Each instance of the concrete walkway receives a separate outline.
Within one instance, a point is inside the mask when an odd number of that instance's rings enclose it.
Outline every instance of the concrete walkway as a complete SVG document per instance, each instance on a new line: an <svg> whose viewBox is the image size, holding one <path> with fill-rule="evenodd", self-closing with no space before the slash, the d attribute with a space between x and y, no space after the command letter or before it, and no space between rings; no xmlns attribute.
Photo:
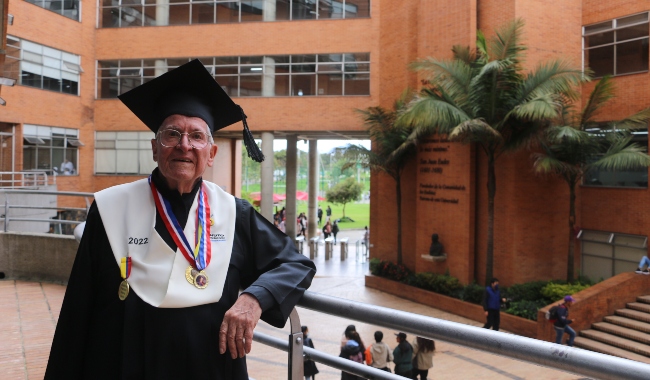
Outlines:
<svg viewBox="0 0 650 380"><path fill-rule="evenodd" d="M65 286L43 283L0 280L0 379L43 379L51 342L65 290ZM335 246L333 259L326 262L324 258L324 247L320 245L320 252L315 261L319 271L310 290L329 295L477 326L479 323L439 310L408 301L364 286L364 275L368 270L368 263L354 258L354 242L362 237L363 231L341 231L339 238L349 236L351 245L349 260L340 262L339 245ZM434 357L434 366L429 372L428 379L582 379L578 376L440 341L436 341L436 353ZM355 324L364 342L368 344L374 341L373 332L381 329L385 336L384 341L394 348L396 344L392 330L298 308L302 324L309 326L311 336L317 349L338 356L341 336L347 324ZM287 369L287 354L255 342L248 358L249 376L256 380L275 380L286 379ZM286 340L289 328L277 329L261 321L256 330ZM317 380L340 380L340 372L324 365L317 364L320 371Z"/></svg>

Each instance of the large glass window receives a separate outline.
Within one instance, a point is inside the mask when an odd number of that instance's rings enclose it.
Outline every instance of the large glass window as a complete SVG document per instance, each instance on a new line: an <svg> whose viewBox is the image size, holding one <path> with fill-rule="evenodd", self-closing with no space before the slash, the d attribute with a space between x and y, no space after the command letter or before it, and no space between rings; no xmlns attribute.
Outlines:
<svg viewBox="0 0 650 380"><path fill-rule="evenodd" d="M53 127L36 125L23 124L23 171L44 171L51 175L55 174L62 175L78 175L78 148L84 144L78 139L79 131L75 129Z"/></svg>
<svg viewBox="0 0 650 380"><path fill-rule="evenodd" d="M263 0L101 0L99 10L100 28L107 28L141 26L155 26L178 25L275 21L318 19L365 18L370 17L370 0L277 0L273 1Z"/></svg>
<svg viewBox="0 0 650 380"><path fill-rule="evenodd" d="M145 175L151 173L157 165L153 159L151 147L151 139L155 136L150 132L96 132L95 143L95 174L101 174L124 175Z"/></svg>
<svg viewBox="0 0 650 380"><path fill-rule="evenodd" d="M315 96L349 96L370 94L370 53L343 53L341 54L318 54L266 56L216 57L203 57L199 58L216 80L229 95L235 97ZM98 98L113 98L192 59L190 58L176 58L174 59L159 59L104 61L98 61Z"/></svg>
<svg viewBox="0 0 650 380"><path fill-rule="evenodd" d="M7 57L5 63L5 72L7 76L17 80L19 84L62 93L78 95L79 89L80 73L84 71L80 67L80 56L14 37L7 36Z"/></svg>
<svg viewBox="0 0 650 380"><path fill-rule="evenodd" d="M594 281L610 278L618 274L626 272L633 272L638 266L639 261L641 257L647 255L647 236L631 235L600 231L584 230L580 233L582 260L582 268L581 273Z"/></svg>
<svg viewBox="0 0 650 380"><path fill-rule="evenodd" d="M57 13L76 21L80 21L80 0L25 0L26 2L31 3L43 8Z"/></svg>
<svg viewBox="0 0 650 380"><path fill-rule="evenodd" d="M583 185L588 186L619 187L627 187L648 188L648 168L643 167L639 167L623 171L619 171L600 169L593 169L586 172L583 179ZM631 143L635 143L647 149L648 145L648 130L632 131L632 139ZM594 133L600 133L600 128L595 128L587 131ZM596 160L598 157L594 157Z"/></svg>
<svg viewBox="0 0 650 380"><path fill-rule="evenodd" d="M593 70L595 78L607 75L620 75L648 71L649 57L649 31L648 12L590 25L583 28L584 50L584 59L585 65Z"/></svg>

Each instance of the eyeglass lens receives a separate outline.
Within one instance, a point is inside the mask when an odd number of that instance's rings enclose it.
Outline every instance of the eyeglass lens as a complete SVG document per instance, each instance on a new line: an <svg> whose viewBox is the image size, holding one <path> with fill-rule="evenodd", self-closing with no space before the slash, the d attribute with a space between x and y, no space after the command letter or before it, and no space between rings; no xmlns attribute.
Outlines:
<svg viewBox="0 0 650 380"><path fill-rule="evenodd" d="M206 146L209 142L209 138L207 134L203 132L197 131L186 133L182 133L176 130L168 129L161 131L161 142L163 146L168 147L174 147L178 145L182 139L182 135L187 135L190 145L195 148L200 149Z"/></svg>

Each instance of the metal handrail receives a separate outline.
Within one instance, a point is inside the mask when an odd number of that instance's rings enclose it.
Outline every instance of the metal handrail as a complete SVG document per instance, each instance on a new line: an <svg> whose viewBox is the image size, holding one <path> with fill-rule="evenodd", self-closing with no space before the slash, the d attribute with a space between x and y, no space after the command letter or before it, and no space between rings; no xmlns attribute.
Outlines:
<svg viewBox="0 0 650 380"><path fill-rule="evenodd" d="M299 302L299 306L312 310L397 330L432 339L436 339L552 368L600 379L613 379L646 380L650 371L650 365L643 363L581 349L486 329L388 308L358 302L307 291ZM305 352L312 354L311 350L304 348Z"/></svg>
<svg viewBox="0 0 650 380"><path fill-rule="evenodd" d="M42 222L58 224L78 224L82 221L73 221L57 219L33 218L9 217L9 209L18 209L65 210L81 211L82 210L89 211L90 205L89 198L94 197L94 193L84 192L73 192L59 191L41 190L8 189L4 190L0 190L5 196L4 215L0 216L0 220L4 220L4 232L8 232L8 226L10 221L19 222ZM44 195L71 196L84 197L86 208L84 209L76 207L60 207L42 206L20 205L10 205L7 194L21 194Z"/></svg>
<svg viewBox="0 0 650 380"><path fill-rule="evenodd" d="M363 377L364 379L391 380L403 380L404 377L369 366L364 365L347 359L325 353L303 345L303 350L306 359L309 359L337 369ZM258 332L254 332L253 339L255 341L286 352L289 352L289 342ZM298 380L303 378L303 373L298 377L290 377L289 380ZM303 361L302 357L298 360Z"/></svg>
<svg viewBox="0 0 650 380"><path fill-rule="evenodd" d="M47 171L23 171L21 172L0 172L0 188L17 188L41 186L47 186L49 183ZM3 178L11 176L11 179L5 179ZM55 176L53 178L55 184ZM9 186L5 186L8 182Z"/></svg>

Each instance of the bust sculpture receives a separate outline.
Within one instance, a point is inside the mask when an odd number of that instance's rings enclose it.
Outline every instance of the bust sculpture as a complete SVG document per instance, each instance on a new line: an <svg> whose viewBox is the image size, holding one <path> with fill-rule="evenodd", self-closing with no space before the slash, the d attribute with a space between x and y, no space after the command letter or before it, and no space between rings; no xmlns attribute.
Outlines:
<svg viewBox="0 0 650 380"><path fill-rule="evenodd" d="M443 256L444 247L438 240L438 234L432 234L432 242L430 247L429 254L432 256Z"/></svg>

